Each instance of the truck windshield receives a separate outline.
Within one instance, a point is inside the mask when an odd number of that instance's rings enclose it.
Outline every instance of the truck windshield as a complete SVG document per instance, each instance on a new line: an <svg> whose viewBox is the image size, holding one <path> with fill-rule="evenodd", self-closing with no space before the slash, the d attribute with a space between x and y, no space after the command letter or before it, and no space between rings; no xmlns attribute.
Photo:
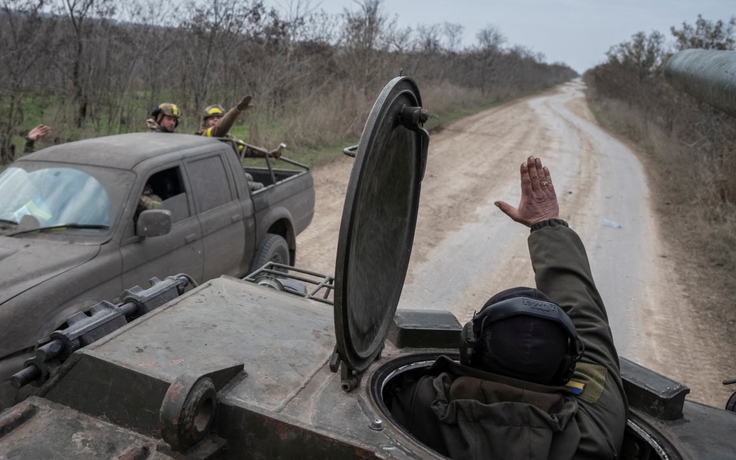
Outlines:
<svg viewBox="0 0 736 460"><path fill-rule="evenodd" d="M0 176L0 221L20 223L24 216L31 216L37 219L40 229L68 224L76 224L78 228L85 226L101 228L109 227L116 211L106 187L104 179L100 180L88 172L70 167L44 167L28 170L17 167L9 167ZM100 170L96 175L103 173L114 175L112 171ZM111 183L120 182L111 177Z"/></svg>

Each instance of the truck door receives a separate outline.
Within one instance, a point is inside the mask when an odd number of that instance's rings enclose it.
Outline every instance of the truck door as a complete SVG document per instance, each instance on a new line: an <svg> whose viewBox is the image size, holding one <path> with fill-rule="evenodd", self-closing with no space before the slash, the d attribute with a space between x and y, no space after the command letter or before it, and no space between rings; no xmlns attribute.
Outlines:
<svg viewBox="0 0 736 460"><path fill-rule="evenodd" d="M145 182L145 187L137 192L136 200L145 190L161 200L160 208L172 211L172 227L170 233L155 237L141 238L135 235L134 219L130 222L121 249L123 265L123 284L128 288L137 285L147 289L149 279L155 276L161 279L167 276L182 273L190 275L198 282L203 281L203 248L201 227L195 213L191 195L183 176L181 164L152 173Z"/></svg>
<svg viewBox="0 0 736 460"><path fill-rule="evenodd" d="M210 279L225 274L235 276L242 275L247 272L249 261L245 256L245 222L246 216L242 205L236 194L234 181L227 165L222 157L222 153L215 153L187 161L185 167L194 192L196 210L201 225L204 256L204 279Z"/></svg>

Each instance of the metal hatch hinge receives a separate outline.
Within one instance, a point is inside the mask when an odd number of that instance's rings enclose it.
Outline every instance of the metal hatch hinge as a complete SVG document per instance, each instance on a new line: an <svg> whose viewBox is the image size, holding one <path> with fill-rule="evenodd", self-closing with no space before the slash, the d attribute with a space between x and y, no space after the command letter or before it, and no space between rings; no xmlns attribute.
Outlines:
<svg viewBox="0 0 736 460"><path fill-rule="evenodd" d="M413 131L418 131L423 130L423 125L429 118L429 111L421 107L414 107L403 105L399 113L399 118L402 125L407 128Z"/></svg>
<svg viewBox="0 0 736 460"><path fill-rule="evenodd" d="M363 373L354 370L348 366L347 362L341 359L339 352L336 346L329 361L329 367L332 372L336 374L339 369L341 377L341 389L347 393L358 387Z"/></svg>
<svg viewBox="0 0 736 460"><path fill-rule="evenodd" d="M341 378L341 388L347 393L358 387L363 375L363 371L358 371L350 367L340 356L337 346L334 349L329 361L329 367L332 373L336 373L340 370ZM380 359L384 348L382 344L376 355L373 359L374 360Z"/></svg>
<svg viewBox="0 0 736 460"><path fill-rule="evenodd" d="M421 182L423 179L426 167L429 139L429 132L424 128L424 124L428 121L430 115L429 111L421 107L416 107L403 105L399 112L399 120L402 126L418 134L420 144L419 148L418 169L417 176Z"/></svg>

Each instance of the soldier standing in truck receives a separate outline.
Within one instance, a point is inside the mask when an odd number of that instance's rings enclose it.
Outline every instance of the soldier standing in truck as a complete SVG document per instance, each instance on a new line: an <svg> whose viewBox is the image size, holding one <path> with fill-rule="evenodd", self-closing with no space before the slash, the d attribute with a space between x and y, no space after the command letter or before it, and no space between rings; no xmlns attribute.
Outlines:
<svg viewBox="0 0 736 460"><path fill-rule="evenodd" d="M246 96L235 106L226 112L221 105L210 105L204 110L202 122L198 130L195 134L208 137L229 138L241 142L238 146L238 151L242 152L245 147L244 157L263 157L269 154L275 158L279 158L281 153L280 147L267 153L264 149L257 149L246 145L240 140L231 135L229 131L234 124L238 116L250 106L251 96Z"/></svg>
<svg viewBox="0 0 736 460"><path fill-rule="evenodd" d="M150 118L146 121L148 132L174 133L178 125L181 112L179 108L176 104L168 103L162 103L153 111Z"/></svg>

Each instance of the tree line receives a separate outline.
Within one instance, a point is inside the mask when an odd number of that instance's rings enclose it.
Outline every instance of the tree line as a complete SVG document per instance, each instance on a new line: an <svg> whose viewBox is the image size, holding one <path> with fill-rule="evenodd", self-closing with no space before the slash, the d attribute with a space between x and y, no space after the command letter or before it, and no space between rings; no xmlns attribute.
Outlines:
<svg viewBox="0 0 736 460"><path fill-rule="evenodd" d="M589 95L594 101L616 100L632 111L632 117L638 119L640 128L656 127L669 139L685 150L684 154L691 165L691 172L707 175L710 179L698 193L705 194L703 198L717 205L736 202L736 120L687 94L673 88L665 79L663 72L666 62L673 53L690 48L725 50L733 50L735 45L734 32L736 19L711 21L699 16L694 24L684 23L680 26L670 27L671 41L661 32L637 33L628 41L612 47L607 54L607 61L585 73L584 79L589 89ZM645 132L628 131L635 139L645 136Z"/></svg>
<svg viewBox="0 0 736 460"><path fill-rule="evenodd" d="M401 29L382 9L382 0L361 0L339 15L328 15L305 0L291 2L287 11L267 7L262 0L190 0L179 5L162 0L0 0L0 162L9 163L16 155L18 138L39 121L53 126L55 143L81 138L143 130L146 116L161 102L177 102L185 114L180 132L194 132L201 109L216 102L228 107L248 93L254 97L255 108L249 111L246 120L252 142L263 142L275 137L297 146L318 147L358 136L375 96L389 79L402 73L418 79L431 104L442 109L504 100L561 83L575 76L575 72L563 63L546 64L543 56L522 47L509 45L500 31L490 24L477 35L477 45L461 47L463 26L450 23Z"/></svg>
<svg viewBox="0 0 736 460"><path fill-rule="evenodd" d="M637 33L631 39L609 49L607 61L585 73L589 103L602 123L637 146L648 175L653 207L659 216L660 228L669 247L661 257L671 257L678 269L678 279L687 295L681 301L692 305L697 323L692 326L712 336L728 350L736 344L731 329L736 313L730 300L736 284L733 274L736 269L736 119L670 86L663 75L664 64L674 52L691 48L722 50L734 50L736 18L728 20L708 20L699 15L696 21L671 27L669 38L661 32Z"/></svg>

